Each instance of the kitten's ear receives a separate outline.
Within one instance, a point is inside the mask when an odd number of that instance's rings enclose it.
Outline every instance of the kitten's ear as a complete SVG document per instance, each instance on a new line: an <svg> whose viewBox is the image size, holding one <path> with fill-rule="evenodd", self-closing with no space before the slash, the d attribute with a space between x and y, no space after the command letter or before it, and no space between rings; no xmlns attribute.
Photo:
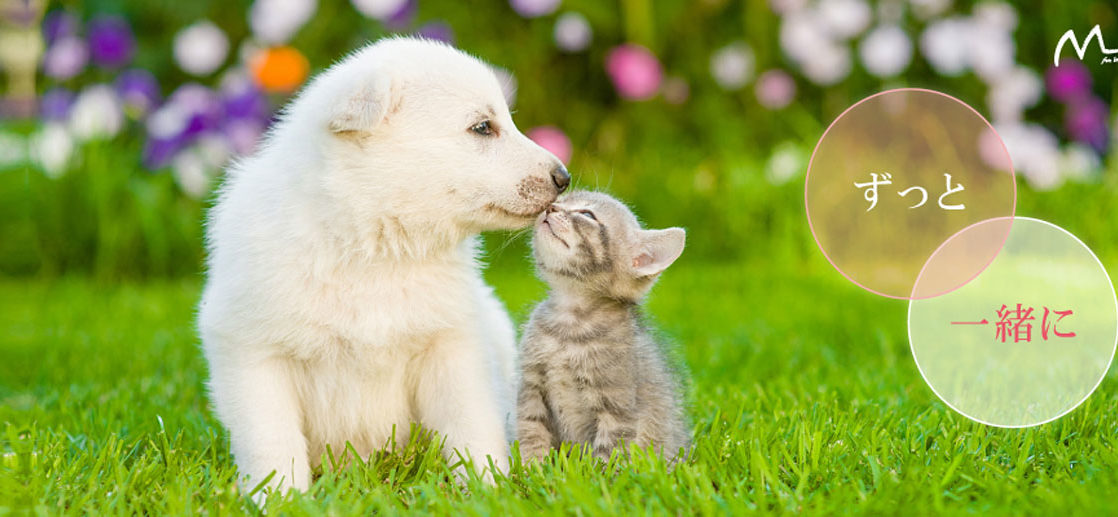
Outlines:
<svg viewBox="0 0 1118 517"><path fill-rule="evenodd" d="M347 87L342 95L335 102L331 108L328 125L330 130L335 133L340 133L372 130L386 118L393 104L391 80L385 74L376 74Z"/></svg>
<svg viewBox="0 0 1118 517"><path fill-rule="evenodd" d="M636 250L632 263L633 269L639 277L649 276L659 274L674 262L682 253L685 242L685 231L681 228L673 228L658 230L645 230L641 231L640 243Z"/></svg>

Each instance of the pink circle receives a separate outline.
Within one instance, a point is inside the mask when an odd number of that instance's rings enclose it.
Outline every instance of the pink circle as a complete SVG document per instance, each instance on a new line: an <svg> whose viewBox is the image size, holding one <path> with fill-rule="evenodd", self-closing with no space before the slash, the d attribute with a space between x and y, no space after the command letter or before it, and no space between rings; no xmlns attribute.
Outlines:
<svg viewBox="0 0 1118 517"><path fill-rule="evenodd" d="M1015 176L1008 151L990 123L969 105L950 95L928 89L902 88L876 93L850 106L829 125L813 151L805 178L805 210L812 235L827 261L849 281L875 294L900 300L942 295L966 284L990 264L1009 236L1008 225L998 239L993 239L960 262L956 274L939 277L951 285L936 286L934 294L913 291L921 269L939 245L963 228L979 221L1014 215L1016 206Z"/></svg>

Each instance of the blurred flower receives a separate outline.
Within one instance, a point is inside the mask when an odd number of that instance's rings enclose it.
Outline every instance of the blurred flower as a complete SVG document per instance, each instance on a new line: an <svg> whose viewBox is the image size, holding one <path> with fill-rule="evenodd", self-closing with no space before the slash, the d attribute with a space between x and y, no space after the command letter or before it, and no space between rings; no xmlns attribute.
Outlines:
<svg viewBox="0 0 1118 517"><path fill-rule="evenodd" d="M564 163L569 163L572 153L572 146L571 142L564 132L556 127L552 126L540 126L531 129L527 132L527 136L533 141L556 156Z"/></svg>
<svg viewBox="0 0 1118 517"><path fill-rule="evenodd" d="M84 41L76 37L66 36L58 40L48 48L43 58L43 70L45 75L54 79L61 81L67 80L81 73L87 64L89 56L87 47Z"/></svg>
<svg viewBox="0 0 1118 517"><path fill-rule="evenodd" d="M526 18L532 18L552 14L558 7L560 0L509 0L510 5L517 13Z"/></svg>
<svg viewBox="0 0 1118 517"><path fill-rule="evenodd" d="M827 30L817 13L811 10L803 10L793 12L782 18L779 37L782 50L795 61L802 63L813 59L816 49L833 44Z"/></svg>
<svg viewBox="0 0 1118 517"><path fill-rule="evenodd" d="M996 129L1009 153L1015 171L1023 175L1032 188L1042 191L1054 189L1062 183L1063 179L1060 174L1060 152L1057 138L1045 128L1036 124L1010 123L997 125Z"/></svg>
<svg viewBox="0 0 1118 517"><path fill-rule="evenodd" d="M514 75L507 70L496 66L490 66L502 90L506 103L510 108L515 106L518 83Z"/></svg>
<svg viewBox="0 0 1118 517"><path fill-rule="evenodd" d="M625 44L613 48L606 57L606 71L618 92L622 97L633 100L644 100L653 97L659 88L662 78L662 69L658 60L649 50L642 46L634 44Z"/></svg>
<svg viewBox="0 0 1118 517"><path fill-rule="evenodd" d="M294 35L313 15L317 9L317 0L254 0L249 12L249 24L256 38L268 45L279 45L288 42Z"/></svg>
<svg viewBox="0 0 1118 517"><path fill-rule="evenodd" d="M998 1L991 2L982 2L975 6L972 12L974 17L979 25L993 28L1008 32L1015 30L1018 22L1017 14L1015 10L1011 5Z"/></svg>
<svg viewBox="0 0 1118 517"><path fill-rule="evenodd" d="M686 102L690 94L690 89L689 85L685 79L677 76L665 78L661 89L664 99L669 103L678 105Z"/></svg>
<svg viewBox="0 0 1118 517"><path fill-rule="evenodd" d="M852 67L852 60L850 48L844 44L830 43L817 50L815 57L801 63L802 70L805 76L814 83L821 86L827 86L835 84L848 76Z"/></svg>
<svg viewBox="0 0 1118 517"><path fill-rule="evenodd" d="M249 64L249 68L256 83L266 91L287 93L292 92L304 82L309 72L309 62L296 48L283 46L262 50L253 56Z"/></svg>
<svg viewBox="0 0 1118 517"><path fill-rule="evenodd" d="M200 153L193 149L189 149L178 153L172 160L171 164L174 177L181 189L192 198L199 199L207 194L212 178L209 168Z"/></svg>
<svg viewBox="0 0 1118 517"><path fill-rule="evenodd" d="M791 103L795 96L796 86L792 77L782 70L775 69L764 72L757 80L755 87L755 94L759 103L769 109L782 109Z"/></svg>
<svg viewBox="0 0 1118 517"><path fill-rule="evenodd" d="M209 20L202 20L183 29L174 37L173 48L174 58L181 69L192 75L199 76L209 75L220 67L227 57L229 50L229 41L224 32Z"/></svg>
<svg viewBox="0 0 1118 517"><path fill-rule="evenodd" d="M185 137L176 136L171 138L150 138L146 141L142 152L141 161L144 167L150 171L155 171L168 165L172 159L185 145Z"/></svg>
<svg viewBox="0 0 1118 517"><path fill-rule="evenodd" d="M107 68L115 68L125 65L131 60L135 50L135 41L131 30L127 22L121 17L102 15L91 20L88 26L88 38L90 55L94 63Z"/></svg>
<svg viewBox="0 0 1118 517"><path fill-rule="evenodd" d="M910 64L912 56L913 45L906 32L896 25L882 25L873 29L860 43L859 52L863 65L871 75L881 78L890 78L902 73Z"/></svg>
<svg viewBox="0 0 1118 517"><path fill-rule="evenodd" d="M148 113L155 108L160 99L160 92L158 83L151 73L143 69L131 69L121 73L115 82L117 93L123 104L126 114L138 118Z"/></svg>
<svg viewBox="0 0 1118 517"><path fill-rule="evenodd" d="M745 42L735 42L722 47L713 54L710 60L710 67L711 73L715 80L724 90L737 90L744 86L753 77L755 57L752 50Z"/></svg>
<svg viewBox="0 0 1118 517"><path fill-rule="evenodd" d="M765 176L773 185L781 185L797 177L806 170L806 162L804 153L798 145L790 141L786 141L776 147L764 166Z"/></svg>
<svg viewBox="0 0 1118 517"><path fill-rule="evenodd" d="M1017 66L1010 72L999 77L989 88L987 94L987 102L995 122L1009 122L1021 120L1024 110L1035 105L1041 99L1043 88L1041 80L1037 74L1031 70L1022 66Z"/></svg>
<svg viewBox="0 0 1118 517"><path fill-rule="evenodd" d="M976 74L989 84L1014 67L1016 46L1011 34L1007 31L976 23L972 23L965 43L968 48L967 52L970 63Z"/></svg>
<svg viewBox="0 0 1118 517"><path fill-rule="evenodd" d="M204 86L194 83L188 83L181 86L173 92L164 107L180 110L180 115L185 117L185 123L180 127L178 132L184 136L192 138L204 132L216 129L220 125L223 115L222 105L215 92Z"/></svg>
<svg viewBox="0 0 1118 517"><path fill-rule="evenodd" d="M31 158L42 168L48 176L53 178L61 175L66 169L74 150L74 141L64 125L56 122L47 122L31 137L30 148Z"/></svg>
<svg viewBox="0 0 1118 517"><path fill-rule="evenodd" d="M1049 94L1056 100L1064 103L1082 98L1090 94L1092 81L1089 71L1080 61L1064 59L1059 67L1052 66L1047 69L1045 80Z"/></svg>
<svg viewBox="0 0 1118 517"><path fill-rule="evenodd" d="M1086 180L1098 174L1101 166L1100 160L1098 155L1088 147L1077 143L1071 143L1066 146L1061 156L1059 167L1066 177L1078 180Z"/></svg>
<svg viewBox="0 0 1118 517"><path fill-rule="evenodd" d="M233 73L223 78L219 92L220 101L224 112L224 116L228 119L250 119L263 122L267 120L271 113L270 106L266 97L261 89L255 85L250 78L243 74Z"/></svg>
<svg viewBox="0 0 1118 517"><path fill-rule="evenodd" d="M67 120L75 97L74 93L64 88L58 87L50 89L41 96L39 106L39 112L40 118L46 121L53 121L58 122Z"/></svg>
<svg viewBox="0 0 1118 517"><path fill-rule="evenodd" d="M264 132L266 128L265 122L252 119L230 119L222 128L226 139L234 154L241 156L249 155L254 152L255 148Z"/></svg>
<svg viewBox="0 0 1118 517"><path fill-rule="evenodd" d="M391 30L400 30L410 26L414 19L418 6L418 0L405 0L402 6L393 13L387 19L383 20L385 27Z"/></svg>
<svg viewBox="0 0 1118 517"><path fill-rule="evenodd" d="M0 132L0 168L5 168L10 167L24 163L27 159L28 151L28 142L21 135L7 132Z"/></svg>
<svg viewBox="0 0 1118 517"><path fill-rule="evenodd" d="M427 39L439 41L446 43L450 45L454 45L455 39L452 28L445 22L436 21L430 22L422 26L417 30L417 34L422 37Z"/></svg>
<svg viewBox="0 0 1118 517"><path fill-rule="evenodd" d="M554 39L558 48L567 52L578 52L586 49L590 45L593 35L591 27L584 16L576 12L567 12L558 17L554 29Z"/></svg>
<svg viewBox="0 0 1118 517"><path fill-rule="evenodd" d="M923 32L920 39L920 49L935 71L942 75L949 76L958 76L966 70L968 64L970 27L969 22L961 18L948 18L931 23Z"/></svg>
<svg viewBox="0 0 1118 517"><path fill-rule="evenodd" d="M408 0L350 0L355 8L364 15L368 17L383 21L387 20L407 6Z"/></svg>
<svg viewBox="0 0 1118 517"><path fill-rule="evenodd" d="M1065 115L1065 123L1068 133L1073 139L1091 146L1097 153L1105 152L1109 138L1109 131L1107 120L1109 111L1105 102L1093 95L1073 102L1068 105Z"/></svg>
<svg viewBox="0 0 1118 517"><path fill-rule="evenodd" d="M233 151L224 134L214 132L201 135L197 140L193 148L209 170L218 170L224 167L232 156Z"/></svg>
<svg viewBox="0 0 1118 517"><path fill-rule="evenodd" d="M819 3L817 7L823 24L827 27L832 35L839 38L846 39L856 36L868 27L872 17L872 12L865 0L828 0Z"/></svg>
<svg viewBox="0 0 1118 517"><path fill-rule="evenodd" d="M80 93L74 103L70 113L69 128L74 138L79 141L84 141L92 139L108 138L116 135L123 126L124 118L120 100L112 87L104 84L97 84L87 88Z"/></svg>
<svg viewBox="0 0 1118 517"><path fill-rule="evenodd" d="M940 15L950 8L952 0L908 0L916 17L922 20L927 20Z"/></svg>
<svg viewBox="0 0 1118 517"><path fill-rule="evenodd" d="M52 45L59 40L63 38L76 36L78 29L79 23L76 17L68 11L62 10L53 10L44 17L42 24L43 35L48 45Z"/></svg>
<svg viewBox="0 0 1118 517"><path fill-rule="evenodd" d="M784 15L801 10L806 6L808 0L769 0L769 4L774 13L781 15Z"/></svg>

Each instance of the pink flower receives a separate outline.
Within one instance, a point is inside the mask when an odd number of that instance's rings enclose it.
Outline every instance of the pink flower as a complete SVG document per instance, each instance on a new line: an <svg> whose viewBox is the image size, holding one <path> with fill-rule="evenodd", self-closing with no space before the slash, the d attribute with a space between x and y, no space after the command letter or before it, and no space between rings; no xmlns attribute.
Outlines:
<svg viewBox="0 0 1118 517"><path fill-rule="evenodd" d="M619 94L625 98L635 100L645 100L654 96L659 89L663 74L661 65L655 56L645 47L634 44L624 44L611 50L606 59L606 70Z"/></svg>
<svg viewBox="0 0 1118 517"><path fill-rule="evenodd" d="M563 131L553 126L541 126L530 129L527 133L527 136L536 143L553 154L565 164L569 162L572 154L572 145L570 140Z"/></svg>
<svg viewBox="0 0 1118 517"><path fill-rule="evenodd" d="M785 108L795 97L796 86L792 77L782 70L775 69L764 72L758 79L755 86L755 92L758 102L766 108L775 110Z"/></svg>

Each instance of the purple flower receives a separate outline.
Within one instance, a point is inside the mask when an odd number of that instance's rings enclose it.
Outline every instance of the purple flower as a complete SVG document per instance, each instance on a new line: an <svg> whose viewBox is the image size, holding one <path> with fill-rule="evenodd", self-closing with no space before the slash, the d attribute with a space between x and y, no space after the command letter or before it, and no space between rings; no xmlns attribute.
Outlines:
<svg viewBox="0 0 1118 517"><path fill-rule="evenodd" d="M61 38L75 36L78 30L78 21L74 15L64 10L53 10L44 17L42 24L43 35L48 45L52 45Z"/></svg>
<svg viewBox="0 0 1118 517"><path fill-rule="evenodd" d="M185 148L188 140L182 136L167 138L149 138L145 143L141 158L143 164L150 172L167 166L178 152Z"/></svg>
<svg viewBox="0 0 1118 517"><path fill-rule="evenodd" d="M88 28L88 37L90 54L94 62L103 67L114 68L127 64L131 59L135 50L135 41L128 23L122 18L114 16L99 16L90 22Z"/></svg>
<svg viewBox="0 0 1118 517"><path fill-rule="evenodd" d="M70 111L75 99L74 93L64 88L58 87L45 92L40 99L40 116L43 120L52 121L64 121L68 119Z"/></svg>
<svg viewBox="0 0 1118 517"><path fill-rule="evenodd" d="M397 11L384 20L384 25L391 30L401 30L412 25L416 13L418 4L417 0L409 0L403 5Z"/></svg>
<svg viewBox="0 0 1118 517"><path fill-rule="evenodd" d="M417 30L417 34L422 37L427 39L440 41L454 46L454 34L452 29L447 23L435 21L424 25Z"/></svg>
<svg viewBox="0 0 1118 517"><path fill-rule="evenodd" d="M1091 77L1089 71L1081 62L1072 60L1064 60L1060 67L1049 67L1045 75L1046 83L1049 94L1055 99L1061 102L1069 102L1089 94L1091 86Z"/></svg>
<svg viewBox="0 0 1118 517"><path fill-rule="evenodd" d="M47 51L43 57L43 70L45 75L60 81L69 79L81 73L87 65L89 57L89 52L84 41L76 37L66 36L55 42Z"/></svg>
<svg viewBox="0 0 1118 517"><path fill-rule="evenodd" d="M614 48L609 53L606 59L606 71L618 92L624 98L636 100L644 100L653 97L659 89L662 78L662 69L658 60L649 50L642 46L634 44L626 44Z"/></svg>
<svg viewBox="0 0 1118 517"><path fill-rule="evenodd" d="M547 15L553 13L558 7L560 0L510 0L510 5L517 13L526 18L532 18Z"/></svg>
<svg viewBox="0 0 1118 517"><path fill-rule="evenodd" d="M115 86L128 114L139 117L153 110L160 100L160 94L158 82L150 72L142 69L131 69L119 74Z"/></svg>
<svg viewBox="0 0 1118 517"><path fill-rule="evenodd" d="M1073 139L1089 145L1101 154L1106 150L1109 137L1109 130L1107 121L1108 111L1106 103L1097 97L1091 96L1072 102L1068 107L1065 117L1065 125L1069 134Z"/></svg>
<svg viewBox="0 0 1118 517"><path fill-rule="evenodd" d="M230 120L239 119L245 119L262 122L268 120L271 112L267 97L252 81L247 79L230 81L221 88L220 97L225 117Z"/></svg>

